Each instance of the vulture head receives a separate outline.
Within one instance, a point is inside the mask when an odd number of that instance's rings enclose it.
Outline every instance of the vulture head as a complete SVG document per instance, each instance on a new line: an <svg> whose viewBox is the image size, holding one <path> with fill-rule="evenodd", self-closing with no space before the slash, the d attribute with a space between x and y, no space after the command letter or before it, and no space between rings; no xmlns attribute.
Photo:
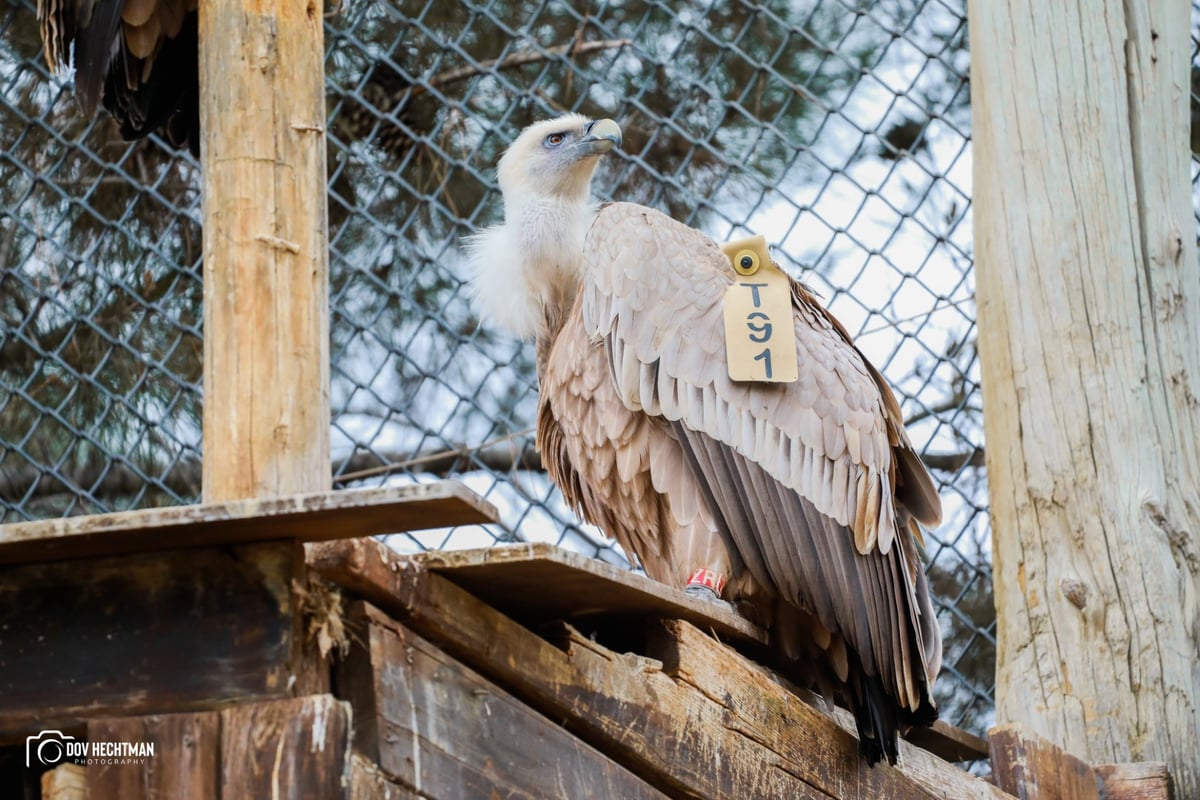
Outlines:
<svg viewBox="0 0 1200 800"><path fill-rule="evenodd" d="M475 306L486 320L524 339L545 334L569 308L577 291L584 239L598 208L591 199L589 188L599 157L621 145L621 129L611 119L592 120L576 113L530 125L519 135L500 160L497 175L504 202L504 222L470 238L467 245Z"/></svg>
<svg viewBox="0 0 1200 800"><path fill-rule="evenodd" d="M598 157L620 145L622 131L614 121L607 119L592 121L579 114L572 114L556 119L539 122L526 128L508 149L500 160L497 173L499 185L505 200L506 220L510 209L519 210L525 203L543 204L555 202L571 206L588 205L590 183Z"/></svg>

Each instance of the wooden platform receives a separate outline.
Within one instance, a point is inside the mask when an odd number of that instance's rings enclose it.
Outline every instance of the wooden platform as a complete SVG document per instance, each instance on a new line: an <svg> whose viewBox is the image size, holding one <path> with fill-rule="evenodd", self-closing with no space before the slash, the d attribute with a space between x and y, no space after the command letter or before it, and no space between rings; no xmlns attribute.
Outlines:
<svg viewBox="0 0 1200 800"><path fill-rule="evenodd" d="M383 573L400 574L411 568L423 568L448 578L486 603L527 624L563 619L576 621L600 617L618 623L632 616L639 621L654 616L687 620L725 639L766 644L767 633L726 606L703 601L614 565L546 544L518 544L457 551L435 551L402 557L374 540L356 540L310 547L309 563L341 583L356 584L369 598L386 605L396 588L380 589L388 580Z"/></svg>
<svg viewBox="0 0 1200 800"><path fill-rule="evenodd" d="M315 569L554 719L573 719L568 727L640 774L654 773L654 784L706 796L841 796L842 787L824 783L826 794L803 794L802 783L850 769L863 784L865 797L926 797L918 780L890 767L866 768L860 764L849 715L829 716L807 703L763 669L716 639L759 647L766 633L722 605L702 601L603 562L541 544L402 556L372 540L355 540L311 545L308 560ZM1003 794L923 750L902 742L906 760L935 775L938 782L955 779L955 797L997 797ZM749 714L747 729L776 728L777 745L767 747L717 721L730 715ZM759 763L775 763L784 755L801 763L787 767L809 778L762 777ZM714 751L745 759L731 774L706 774ZM711 716L700 726L692 717L698 713ZM583 707L592 717L573 720Z"/></svg>
<svg viewBox="0 0 1200 800"><path fill-rule="evenodd" d="M68 764L42 775L43 798L61 800L138 800L142 798L275 797L284 800L455 800L478 797L563 798L965 798L979 800L1027 798L1169 798L1169 778L1151 765L1090 767L1027 737L1004 734L991 743L999 787L922 748L902 740L899 765L869 767L860 759L849 713L825 709L754 660L768 634L721 604L704 602L611 565L541 544L402 557L373 538L301 542L333 535L314 518L338 528L396 526L401 510L432 499L360 494L319 500L306 512L298 501L200 514L192 523L173 517L164 530L136 521L106 533L82 524L96 558L0 565L0 674L5 700L0 712L0 796L11 794L4 765L25 758L25 738L49 729L90 742L153 742L154 757L126 763ZM935 750L981 755L981 739L932 733ZM119 552L154 531L189 548ZM456 499L452 514L482 515L478 505ZM263 535L282 539L230 544Z"/></svg>
<svg viewBox="0 0 1200 800"><path fill-rule="evenodd" d="M496 508L458 481L441 481L415 485L326 492L272 499L180 506L0 525L0 564L80 558L196 546L284 539L315 541L361 537L455 525L492 522L498 519Z"/></svg>

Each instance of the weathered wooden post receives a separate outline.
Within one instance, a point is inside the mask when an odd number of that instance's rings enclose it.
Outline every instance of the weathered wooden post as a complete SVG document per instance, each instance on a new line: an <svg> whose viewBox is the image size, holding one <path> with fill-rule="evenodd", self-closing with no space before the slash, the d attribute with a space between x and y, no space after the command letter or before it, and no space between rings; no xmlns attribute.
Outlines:
<svg viewBox="0 0 1200 800"><path fill-rule="evenodd" d="M988 472L994 526L995 587L999 624L997 717L1019 723L1089 761L1168 761L1181 797L1200 797L1200 689L1195 676L1200 653L1200 296L1188 153L1191 5L1183 0L1108 0L1088 6L1020 0L1002 2L970 1L979 341L983 369Z"/></svg>
<svg viewBox="0 0 1200 800"><path fill-rule="evenodd" d="M326 194L323 11L321 0L202 0L199 10L204 249L204 332L203 495L207 502L319 491L330 489L328 327L328 270Z"/></svg>

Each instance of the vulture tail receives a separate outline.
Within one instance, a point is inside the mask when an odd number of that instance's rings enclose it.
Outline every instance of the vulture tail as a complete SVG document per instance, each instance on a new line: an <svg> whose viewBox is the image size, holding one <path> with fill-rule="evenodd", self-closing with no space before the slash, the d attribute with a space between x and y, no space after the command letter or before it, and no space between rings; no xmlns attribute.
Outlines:
<svg viewBox="0 0 1200 800"><path fill-rule="evenodd" d="M856 721L860 755L873 765L886 758L889 764L895 765L898 754L898 734L911 727L928 727L938 718L938 711L928 695L928 688L922 680L920 705L916 711L900 707L894 698L890 697L878 676L868 674L852 650L847 650L850 661L849 677L846 688L846 697Z"/></svg>
<svg viewBox="0 0 1200 800"><path fill-rule="evenodd" d="M886 758L889 764L895 764L898 756L897 736L900 724L897 704L884 690L882 683L877 676L867 674L855 654L849 653L852 661L847 689L848 700L856 722L860 754L872 766Z"/></svg>

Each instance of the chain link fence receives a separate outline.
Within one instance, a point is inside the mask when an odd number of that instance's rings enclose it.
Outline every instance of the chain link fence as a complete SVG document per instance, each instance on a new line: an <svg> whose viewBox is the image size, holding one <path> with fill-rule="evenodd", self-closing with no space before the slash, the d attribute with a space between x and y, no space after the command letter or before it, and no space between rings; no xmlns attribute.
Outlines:
<svg viewBox="0 0 1200 800"><path fill-rule="evenodd" d="M339 488L457 476L502 509L503 524L389 536L396 549L454 548L524 540L550 541L621 564L625 558L598 531L580 524L539 469L532 430L537 392L531 347L479 326L466 299L460 240L502 213L492 169L506 144L529 122L569 110L618 119L625 130L624 149L602 163L594 185L600 197L652 204L720 239L763 233L786 268L818 291L900 393L912 437L939 480L947 512L944 524L928 534L929 569L946 643L945 673L937 686L945 720L981 733L992 720L995 635L972 272L967 31L964 0L825 0L755 3L651 2L345 2L326 18L334 481ZM123 143L109 118L84 119L67 77L50 75L43 64L32 0L21 0L0 11L0 176L0 522L192 502L199 498L201 336L199 165L158 139Z"/></svg>

